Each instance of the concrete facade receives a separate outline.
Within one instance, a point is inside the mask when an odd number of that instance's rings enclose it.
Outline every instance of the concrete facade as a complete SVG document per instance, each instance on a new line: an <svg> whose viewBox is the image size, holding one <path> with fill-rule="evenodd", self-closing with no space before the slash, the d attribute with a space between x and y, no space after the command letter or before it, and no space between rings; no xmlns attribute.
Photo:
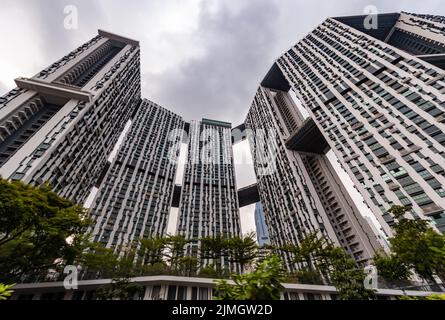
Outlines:
<svg viewBox="0 0 445 320"><path fill-rule="evenodd" d="M441 68L445 49L445 25L443 17L402 13L379 15L379 29L364 29L364 16L329 18L277 60L279 71L285 78L322 133L331 148L382 226L387 236L391 236L393 219L386 211L394 204L408 205L412 207L410 215L414 218L426 219L441 232L445 231L445 173L444 169L445 147L445 71Z"/></svg>
<svg viewBox="0 0 445 320"><path fill-rule="evenodd" d="M282 246L290 243L297 244L309 234L316 232L328 238L333 243L341 246L361 264L366 264L381 247L367 222L359 212L325 155L291 150L285 144L299 128L305 125L305 120L290 96L288 92L261 86L258 90L245 122L249 143L251 148L260 197L269 230L270 240L273 245ZM305 267L291 263L291 257L285 255L289 269Z"/></svg>
<svg viewBox="0 0 445 320"><path fill-rule="evenodd" d="M91 208L91 217L96 222L92 230L94 240L114 248L130 243L144 237L165 236L173 196L174 186L180 143L182 138L184 122L181 117L171 112L150 101L143 99L138 107L129 130L115 158L101 184Z"/></svg>
<svg viewBox="0 0 445 320"><path fill-rule="evenodd" d="M228 237L241 235L238 195L234 170L233 153L231 138L231 124L207 119L200 121L191 121L189 130L187 162L185 166L179 210L179 215L177 225L177 234L182 235L189 239L195 239L212 236L219 236ZM187 252L196 255L199 250L199 242L197 241L187 247ZM223 259L221 263L228 266L228 262Z"/></svg>
<svg viewBox="0 0 445 320"><path fill-rule="evenodd" d="M123 38L117 40L98 35L30 79L17 79L18 87L0 98L0 175L7 178L37 185L48 181L57 193L79 203L84 202L106 166L108 157L124 126L139 103L140 97L140 73L139 46L133 42L129 43Z"/></svg>

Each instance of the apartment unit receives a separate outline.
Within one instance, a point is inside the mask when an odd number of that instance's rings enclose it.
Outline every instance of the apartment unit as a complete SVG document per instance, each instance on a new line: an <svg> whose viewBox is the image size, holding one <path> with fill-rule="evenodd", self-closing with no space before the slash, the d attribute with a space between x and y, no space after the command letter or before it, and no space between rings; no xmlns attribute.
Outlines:
<svg viewBox="0 0 445 320"><path fill-rule="evenodd" d="M139 42L99 30L98 35L31 78L19 78L15 80L17 87L0 98L0 173L2 177L38 185L48 181L56 192L79 203L83 203L98 180L107 163L107 159L125 124L130 118L140 101L140 73Z"/></svg>
<svg viewBox="0 0 445 320"><path fill-rule="evenodd" d="M445 232L445 172L444 168L445 148L445 55L445 22L443 17L403 13L378 14L378 27L369 29L364 22L366 16L340 17L327 19L278 59L264 81L274 86L290 86L314 122L312 130L322 136L318 141L332 149L382 226L387 236L392 236L393 217L386 212L394 203L412 206L410 217L429 220L440 231ZM308 141L300 138L300 147Z"/></svg>
<svg viewBox="0 0 445 320"><path fill-rule="evenodd" d="M172 201L179 151L183 133L184 122L182 118L174 113L148 100L143 99L137 109L130 130L126 135L118 152L100 186L95 199L91 207L91 216L95 223L91 231L96 241L117 249L123 245L130 243L143 237L162 236L166 234L168 220Z"/></svg>
<svg viewBox="0 0 445 320"><path fill-rule="evenodd" d="M185 236L190 239L195 239L212 236L219 236L228 237L241 235L238 196L235 177L231 136L231 124L224 122L206 119L199 121L191 121L189 126L187 163L185 165L181 196L179 206L179 214L177 226L177 234ZM199 242L195 241L187 248L187 252L196 255L199 249ZM220 263L228 265L228 261L221 261Z"/></svg>

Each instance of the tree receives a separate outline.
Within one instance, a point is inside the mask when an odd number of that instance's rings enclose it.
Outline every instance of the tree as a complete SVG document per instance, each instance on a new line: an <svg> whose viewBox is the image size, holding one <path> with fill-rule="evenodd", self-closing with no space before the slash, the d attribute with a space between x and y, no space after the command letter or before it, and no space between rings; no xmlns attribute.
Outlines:
<svg viewBox="0 0 445 320"><path fill-rule="evenodd" d="M91 222L87 217L87 211L81 207L63 198L52 192L49 186L35 187L18 182L10 182L0 178L0 281L14 281L22 279L26 276L34 276L44 273L50 268L59 269L65 265L73 263L88 245L88 237L85 233L85 229Z"/></svg>
<svg viewBox="0 0 445 320"><path fill-rule="evenodd" d="M320 284L320 285L324 284L324 282L320 272L317 270L315 270L307 268L303 268L297 271L296 271L289 274L288 277L289 282L294 282L302 284Z"/></svg>
<svg viewBox="0 0 445 320"><path fill-rule="evenodd" d="M388 256L388 255L377 252L373 258L373 262L378 271L379 276L381 276L388 284L392 284L398 287L402 286L406 284L410 278L412 273L409 269L397 255L392 254Z"/></svg>
<svg viewBox="0 0 445 320"><path fill-rule="evenodd" d="M199 267L199 259L196 257L189 256L185 256L180 258L179 258L177 262L177 270L181 275L190 277L196 275Z"/></svg>
<svg viewBox="0 0 445 320"><path fill-rule="evenodd" d="M78 262L84 270L84 277L89 278L111 278L115 276L117 272L119 262L119 258L113 249L104 247L101 243L95 243L79 258Z"/></svg>
<svg viewBox="0 0 445 320"><path fill-rule="evenodd" d="M215 278L219 279L226 278L230 278L231 274L229 270L225 268L217 267L213 264L206 264L208 265L200 266L200 268L198 274L199 277L210 278Z"/></svg>
<svg viewBox="0 0 445 320"><path fill-rule="evenodd" d="M367 300L375 298L375 291L364 288L364 281L366 276L363 270L357 267L356 263L342 248L336 247L330 249L330 264L331 262L330 278L339 293L340 299L345 300Z"/></svg>
<svg viewBox="0 0 445 320"><path fill-rule="evenodd" d="M204 237L199 239L200 243L200 254L199 252L201 262L201 266L208 265L210 259L210 264L214 265L217 269L221 269L221 257L227 257L229 253L229 249L228 240L219 234L218 236L208 237Z"/></svg>
<svg viewBox="0 0 445 320"><path fill-rule="evenodd" d="M153 264L160 263L164 262L164 252L167 246L167 242L166 238L160 237L150 237L144 238L139 240L140 248L138 254L140 259L140 263L145 264Z"/></svg>
<svg viewBox="0 0 445 320"><path fill-rule="evenodd" d="M293 262L299 266L299 270L290 276L300 283L323 284L323 273L325 273L329 265L330 252L332 246L325 237L321 236L316 232L309 234L301 240L299 244L288 244L280 248L283 251L291 253L293 257Z"/></svg>
<svg viewBox="0 0 445 320"><path fill-rule="evenodd" d="M395 219L395 223L393 227L395 231L395 236L389 240L391 245L391 249L393 253L397 258L402 263L409 269L414 269L417 274L426 280L435 283L434 274L443 276L445 268L445 240L444 235L439 234L431 228L426 220L418 219L409 219L405 217L406 213L411 209L408 207L395 205L388 212L393 215Z"/></svg>
<svg viewBox="0 0 445 320"><path fill-rule="evenodd" d="M316 232L314 232L309 234L301 240L299 244L288 245L284 248L293 254L295 262L301 265L306 266L310 269L315 269L317 262L321 262L319 261L326 256L326 250L331 247L325 237L321 236Z"/></svg>
<svg viewBox="0 0 445 320"><path fill-rule="evenodd" d="M244 272L245 265L253 261L257 256L257 251L258 247L256 243L255 237L255 233L250 233L243 237L236 236L227 240L228 247L229 251L230 261L235 263L239 263L241 269L241 273L245 273Z"/></svg>
<svg viewBox="0 0 445 320"><path fill-rule="evenodd" d="M230 284L225 280L216 280L216 290L217 294L215 299L220 300L279 300L283 289L282 283L285 279L285 271L281 260L276 256L267 258L258 264L255 271L245 274L234 274L233 277L234 285Z"/></svg>
<svg viewBox="0 0 445 320"><path fill-rule="evenodd" d="M378 271L378 275L384 279L387 284L392 285L399 287L407 285L412 274L410 270L397 255L392 254L388 256L388 255L383 254L376 252L373 259L374 264Z"/></svg>
<svg viewBox="0 0 445 320"><path fill-rule="evenodd" d="M438 275L445 282L445 234L439 234L430 228L425 235L425 240L429 249L431 253L433 263L433 269L436 275Z"/></svg>
<svg viewBox="0 0 445 320"><path fill-rule="evenodd" d="M187 239L182 235L178 235L174 236L170 235L166 237L166 249L164 252L164 256L167 262L170 266L172 270L177 270L179 266L180 261L184 256L185 246L193 240Z"/></svg>

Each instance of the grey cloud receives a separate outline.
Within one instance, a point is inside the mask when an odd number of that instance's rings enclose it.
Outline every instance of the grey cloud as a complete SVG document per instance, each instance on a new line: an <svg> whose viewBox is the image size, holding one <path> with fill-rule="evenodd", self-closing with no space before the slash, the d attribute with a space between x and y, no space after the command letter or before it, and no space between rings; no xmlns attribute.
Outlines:
<svg viewBox="0 0 445 320"><path fill-rule="evenodd" d="M235 14L224 6L215 13L209 9L207 0L202 3L196 31L184 38L182 33L168 33L154 23L150 26L150 30L144 30L142 22L151 21L160 9L168 5L176 7L181 2L159 0L143 1L97 0L41 0L37 1L21 0L5 0L4 6L27 12L31 20L16 22L26 25L25 30L38 30L41 45L37 48L29 48L30 58L38 57L50 64L95 35L98 27L140 40L142 47L142 67L150 58L150 49L156 48L156 43L147 43L147 32L156 29L166 43L183 43L185 38L201 45L204 55L185 61L174 62L164 61L168 68L159 73L143 69L142 75L145 85L143 89L144 97L149 98L182 115L188 120L208 117L229 121L236 125L243 121L258 85L275 58L328 17L342 15L361 14L366 5L370 4L368 0L316 1L278 0L243 0L243 8ZM445 7L442 0L407 0L402 3L393 1L375 0L373 4L378 8L379 12L398 11L402 10L438 14L445 14ZM63 7L69 4L77 5L79 15L79 29L75 31L63 29ZM26 34L16 36L18 41L27 43ZM189 49L177 46L178 53L183 49L185 57L191 56L185 51ZM30 70L29 75L39 70ZM219 2L228 6L225 0Z"/></svg>
<svg viewBox="0 0 445 320"><path fill-rule="evenodd" d="M32 48L30 51L32 59L32 53L37 54L45 61L49 64L57 60L96 34L98 26L105 21L104 10L99 3L93 1L77 0L64 0L60 1L46 0L33 1L21 0L10 1L10 6L26 11L30 19L26 24L26 29L33 30L38 30L41 45L37 48ZM65 15L63 8L68 5L75 5L78 10L78 24L79 28L75 30L68 30L64 28L64 21ZM22 34L18 41L26 41L26 34ZM42 69L46 66L41 66Z"/></svg>
<svg viewBox="0 0 445 320"><path fill-rule="evenodd" d="M148 89L144 90L147 95L166 107L170 107L188 119L199 119L203 117L207 117L230 121L238 123L244 120L247 109L262 75L264 75L273 58L271 43L275 35L274 20L270 18L279 13L271 0L254 1L236 14L230 13L227 9L223 9L215 15L209 14L207 7L203 6L199 21L198 37L206 44L206 54L203 58L191 60L183 66L171 68L162 74L144 74L149 85Z"/></svg>
<svg viewBox="0 0 445 320"><path fill-rule="evenodd" d="M104 19L104 9L94 1L77 1L67 0L61 1L42 0L38 1L34 1L31 9L35 16L45 45L43 47L46 51L45 56L56 56L58 57L77 47L81 43L74 43L74 37L82 34L85 41L92 37L96 32L99 25ZM78 11L78 30L68 30L64 28L64 17L65 19L64 8L66 5L73 5L77 7Z"/></svg>

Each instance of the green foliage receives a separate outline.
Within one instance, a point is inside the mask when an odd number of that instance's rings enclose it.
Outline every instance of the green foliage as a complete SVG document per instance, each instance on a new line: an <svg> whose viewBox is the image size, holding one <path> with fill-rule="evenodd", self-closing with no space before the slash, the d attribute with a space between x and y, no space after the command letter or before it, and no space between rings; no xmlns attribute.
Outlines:
<svg viewBox="0 0 445 320"><path fill-rule="evenodd" d="M13 294L13 290L11 290L15 285L16 284L7 285L0 283L0 301L2 300L6 300Z"/></svg>
<svg viewBox="0 0 445 320"><path fill-rule="evenodd" d="M320 284L320 285L324 284L323 279L319 271L317 270L312 269L308 268L303 268L299 270L289 274L286 281L290 282L304 284Z"/></svg>
<svg viewBox="0 0 445 320"><path fill-rule="evenodd" d="M441 301L445 300L445 294L433 294L425 297L421 297L403 296L399 297L398 300L441 300Z"/></svg>
<svg viewBox="0 0 445 320"><path fill-rule="evenodd" d="M221 274L220 270L217 270L215 266L216 265L211 264L209 265L203 266L199 271L198 275L199 277L212 278L218 278L222 275Z"/></svg>
<svg viewBox="0 0 445 320"><path fill-rule="evenodd" d="M373 259L374 264L378 270L378 274L388 283L394 284L400 286L406 284L409 279L411 275L411 271L409 269L398 256L393 254L389 256L381 253L377 252Z"/></svg>
<svg viewBox="0 0 445 320"><path fill-rule="evenodd" d="M134 283L132 283L129 279L125 278L116 278L118 279L113 279L111 285L103 287L97 290L96 295L97 300L133 300L136 295L140 296L143 294L144 286Z"/></svg>
<svg viewBox="0 0 445 320"><path fill-rule="evenodd" d="M214 262L218 261L223 257L228 256L228 252L229 248L227 239L222 236L215 236L211 237L204 237L200 239L200 258L203 262L208 259Z"/></svg>
<svg viewBox="0 0 445 320"><path fill-rule="evenodd" d="M277 256L273 256L266 259L257 265L256 270L250 273L238 275L237 274L233 275L234 285L230 284L225 280L216 280L216 288L217 295L215 299L220 300L280 300L280 294L283 288L281 284L285 278L285 272L281 261Z"/></svg>
<svg viewBox="0 0 445 320"><path fill-rule="evenodd" d="M410 300L410 301L414 300L418 300L418 298L417 297L407 296L401 296L396 299L398 300Z"/></svg>
<svg viewBox="0 0 445 320"><path fill-rule="evenodd" d="M163 262L163 253L167 246L167 242L165 238L161 237L154 237L148 238L139 239L140 244L140 248L138 254L140 259L140 263L145 264L154 264Z"/></svg>
<svg viewBox="0 0 445 320"><path fill-rule="evenodd" d="M288 280L300 283L315 284L322 284L331 283L336 287L340 295L340 299L349 300L373 299L375 295L374 291L364 288L364 280L366 276L363 269L357 266L355 260L350 257L342 248L335 247L325 238L320 236L316 233L311 233L301 240L299 244L291 244L281 247L280 250L292 254L293 260L299 267L298 271L292 273L288 276Z"/></svg>
<svg viewBox="0 0 445 320"><path fill-rule="evenodd" d="M430 228L425 234L425 241L431 256L432 261L432 265L434 273L440 277L441 279L445 280L445 234L439 234Z"/></svg>
<svg viewBox="0 0 445 320"><path fill-rule="evenodd" d="M199 266L199 259L195 257L189 256L185 256L180 258L177 260L177 270L180 275L187 276L192 277L190 276L195 276L198 270Z"/></svg>
<svg viewBox="0 0 445 320"><path fill-rule="evenodd" d="M172 275L173 273L170 267L164 262L158 262L153 264L145 265L142 267L142 271L140 275Z"/></svg>
<svg viewBox="0 0 445 320"><path fill-rule="evenodd" d="M47 185L38 188L18 182L10 182L0 178L0 281L15 281L20 279L24 276L36 275L51 268L57 269L66 264L72 264L88 245L88 235L85 235L85 229L91 222L86 218L87 214L86 210L63 198L54 193Z"/></svg>
<svg viewBox="0 0 445 320"><path fill-rule="evenodd" d="M253 261L257 256L257 251L258 247L255 238L255 233L249 233L244 237L240 237L236 236L231 238L227 240L227 244L229 253L230 261L235 263L239 263L241 268L241 273L245 272L244 271L245 265Z"/></svg>
<svg viewBox="0 0 445 320"><path fill-rule="evenodd" d="M230 278L231 275L228 269L224 268L219 267L221 266L215 266L214 264L210 264L200 268L198 275L199 277L210 278L222 279L225 278Z"/></svg>
<svg viewBox="0 0 445 320"><path fill-rule="evenodd" d="M216 270L216 274L222 272L221 262L223 257L227 258L227 260L233 263L238 263L241 269L241 273L243 273L246 265L252 262L258 255L258 246L257 246L254 233L250 233L243 237L236 236L229 238L227 238L220 235L219 236L205 237L199 239L200 243L200 253L199 253L201 265L206 265L210 262ZM208 268L204 270L204 274L210 274L214 271Z"/></svg>
<svg viewBox="0 0 445 320"><path fill-rule="evenodd" d="M339 293L340 299L345 300L364 300L375 299L375 291L364 288L364 281L366 276L363 269L358 268L355 261L341 248L332 248L330 254L330 259L331 267L330 278Z"/></svg>
<svg viewBox="0 0 445 320"><path fill-rule="evenodd" d="M86 252L85 252L79 260L79 263L87 270L90 275L95 275L100 276L104 278L113 277L115 274L118 267L119 262L119 258L111 248L105 248L101 243L96 243Z"/></svg>
<svg viewBox="0 0 445 320"><path fill-rule="evenodd" d="M281 248L284 251L289 252L293 255L293 259L295 263L308 269L313 270L317 269L317 266L322 264L324 262L331 247L325 237L321 237L318 233L314 232L314 233L309 234L301 240L299 244L289 244Z"/></svg>
<svg viewBox="0 0 445 320"><path fill-rule="evenodd" d="M411 208L403 206L393 206L388 212L394 216L395 220L394 230L396 235L390 239L391 249L399 264L403 264L408 269L414 269L418 275L427 280L434 281L433 275L435 274L443 277L445 272L445 236L434 231L428 224L427 220L417 219L409 219L404 216Z"/></svg>
<svg viewBox="0 0 445 320"><path fill-rule="evenodd" d="M180 266L180 262L183 261L185 246L193 240L187 239L182 235L178 235L174 236L170 235L165 238L166 244L166 249L163 253L166 262L170 265L173 270L177 270Z"/></svg>
<svg viewBox="0 0 445 320"><path fill-rule="evenodd" d="M445 294L433 294L431 295L426 297L425 299L428 300L443 300L441 301L445 300Z"/></svg>

